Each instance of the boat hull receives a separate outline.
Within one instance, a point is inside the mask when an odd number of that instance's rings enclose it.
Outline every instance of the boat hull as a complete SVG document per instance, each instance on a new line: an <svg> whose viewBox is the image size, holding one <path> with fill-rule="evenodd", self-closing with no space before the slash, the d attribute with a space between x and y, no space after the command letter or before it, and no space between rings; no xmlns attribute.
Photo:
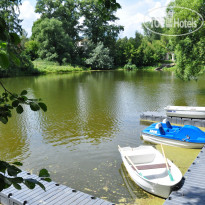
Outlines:
<svg viewBox="0 0 205 205"><path fill-rule="evenodd" d="M183 106L168 106L164 108L166 111L167 116L176 117L193 118L198 118L202 119L205 118L205 107L199 107Z"/></svg>
<svg viewBox="0 0 205 205"><path fill-rule="evenodd" d="M197 149L202 148L204 145L204 143L193 143L184 141L169 139L164 137L160 137L153 135L151 135L143 133L141 134L144 141L146 141L150 142L154 144L162 144L172 146L183 147L181 148Z"/></svg>
<svg viewBox="0 0 205 205"><path fill-rule="evenodd" d="M163 198L168 198L174 186L176 186L177 185L171 186L162 185L154 183L153 183L147 180L146 180L141 176L137 174L136 175L136 171L134 171L128 163L126 159L121 155L123 162L130 176L135 183L140 187L146 191L152 194L159 196Z"/></svg>
<svg viewBox="0 0 205 205"><path fill-rule="evenodd" d="M168 110L167 110L166 113L167 116L171 117L175 117L188 118L203 119L205 119L205 112L202 112L198 111L200 112L185 111Z"/></svg>

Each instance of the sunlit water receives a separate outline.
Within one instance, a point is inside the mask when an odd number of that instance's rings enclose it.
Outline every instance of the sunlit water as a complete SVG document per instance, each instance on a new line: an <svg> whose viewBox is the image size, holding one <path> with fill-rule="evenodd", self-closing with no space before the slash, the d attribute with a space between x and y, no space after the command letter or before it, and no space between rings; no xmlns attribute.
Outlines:
<svg viewBox="0 0 205 205"><path fill-rule="evenodd" d="M9 161L14 161L18 160L24 163L23 169L37 173L40 168L46 168L50 171L52 179L57 182L99 197L104 198L115 203L124 202L133 204L136 198L145 198L150 196L136 186L128 177L117 149L117 145L126 146L137 146L143 143L140 138L140 131L146 127L140 123L140 114L145 111L153 111L164 112L163 108L168 105L176 105L205 106L205 81L202 76L197 82L183 82L178 79L170 72L140 72L108 71L106 72L88 72L74 73L59 75L52 75L33 77L23 77L3 79L4 84L9 90L19 93L24 89L28 89L30 97L35 98L42 98L48 107L47 113L39 112L33 112L26 108L23 114L19 115L13 112L13 117L7 125L0 125L0 149L1 159Z"/></svg>

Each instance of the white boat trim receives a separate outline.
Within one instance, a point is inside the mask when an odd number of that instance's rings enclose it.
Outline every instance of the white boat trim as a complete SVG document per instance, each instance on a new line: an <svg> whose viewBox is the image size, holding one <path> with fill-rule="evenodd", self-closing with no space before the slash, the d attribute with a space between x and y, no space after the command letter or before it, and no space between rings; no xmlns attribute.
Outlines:
<svg viewBox="0 0 205 205"><path fill-rule="evenodd" d="M205 107L198 107L184 106L168 106L163 109L167 110L171 110L182 111L191 111L202 112L200 111L205 112Z"/></svg>
<svg viewBox="0 0 205 205"><path fill-rule="evenodd" d="M172 117L176 117L193 118L197 118L201 119L205 118L205 107L197 107L181 106L168 106L164 108L166 111L166 115Z"/></svg>
<svg viewBox="0 0 205 205"><path fill-rule="evenodd" d="M154 144L162 144L172 146L183 147L181 148L197 149L201 148L205 145L201 143L193 143L184 141L169 139L164 137L160 137L153 135L151 135L143 133L141 134L144 141L146 141L150 142Z"/></svg>

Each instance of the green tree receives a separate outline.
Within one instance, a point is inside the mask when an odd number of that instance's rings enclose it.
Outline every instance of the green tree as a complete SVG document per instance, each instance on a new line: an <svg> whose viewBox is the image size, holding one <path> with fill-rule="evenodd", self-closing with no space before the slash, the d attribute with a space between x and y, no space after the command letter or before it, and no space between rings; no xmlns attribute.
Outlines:
<svg viewBox="0 0 205 205"><path fill-rule="evenodd" d="M205 24L199 30L188 35L173 37L172 36L170 45L175 48L176 60L176 64L177 68L176 70L177 76L184 80L196 79L201 71L204 65L205 60L204 59L205 53L204 49L205 35ZM205 0L198 0L194 1L188 0L176 0L170 3L167 11L172 10L174 19L180 19L180 21L192 21L193 18L196 22L197 28L202 24L202 20L198 17L196 13L186 9L182 9L178 7L183 7L194 10L202 15L205 20L205 6L204 8ZM189 33L195 30L196 28L181 27L173 26L169 31L170 34L176 34L180 35L185 33Z"/></svg>
<svg viewBox="0 0 205 205"><path fill-rule="evenodd" d="M87 59L86 62L92 69L111 69L113 65L113 60L111 56L110 58L110 53L108 48L105 48L102 42L99 42L94 50L91 52L90 56L91 57Z"/></svg>
<svg viewBox="0 0 205 205"><path fill-rule="evenodd" d="M126 46L128 43L128 38L126 37L122 38L119 38L116 43L115 55L114 59L115 65L122 66L124 66L128 61L128 60L125 54L125 50Z"/></svg>
<svg viewBox="0 0 205 205"><path fill-rule="evenodd" d="M65 34L67 34L71 39L75 40L79 38L79 31L80 27L79 26L79 22L78 22L80 17L79 10L79 5L78 1L74 0L60 0L56 1L50 0L37 0L36 6L36 10L35 11L40 14L41 14L41 19L49 19L54 18L60 21L64 30Z"/></svg>
<svg viewBox="0 0 205 205"><path fill-rule="evenodd" d="M144 34L150 42L151 41L156 40L160 40L161 38L162 37L158 34L156 33L162 33L163 30L160 24L157 20L153 20L150 22L146 22L142 24L142 29L143 27Z"/></svg>
<svg viewBox="0 0 205 205"><path fill-rule="evenodd" d="M40 47L40 46L39 42L34 40L29 40L31 41L27 41L24 46L25 46L25 51L28 56L30 56L30 57L32 61L38 58L39 57L38 52L38 51Z"/></svg>
<svg viewBox="0 0 205 205"><path fill-rule="evenodd" d="M41 19L36 21L33 26L32 29L32 39L40 43L41 46L40 46L38 50L38 54L41 59L45 59L49 61L57 61L60 65L67 62L67 63L71 62L71 60L70 53L73 48L72 46L73 46L72 42L70 38L65 32L62 26L62 24L59 20L52 18L53 19L44 18L46 19Z"/></svg>
<svg viewBox="0 0 205 205"><path fill-rule="evenodd" d="M0 52L0 59L3 63L3 64L0 68L0 76L5 75L9 75L13 74L14 75L20 72L33 72L33 66L30 60L25 54L22 47L21 46L21 42L17 34L22 35L23 31L20 24L23 21L19 19L18 7L19 3L20 2L16 1L2 0L0 3L1 12L0 13L0 38L4 41L1 45Z"/></svg>
<svg viewBox="0 0 205 205"><path fill-rule="evenodd" d="M128 39L127 37L126 37L122 39L118 39L116 43L115 50L115 64L120 66L124 66L128 62L132 64L138 65L138 61L141 59L138 59L136 54L138 49L141 44L143 37L143 35L136 31L135 36L133 39L132 37Z"/></svg>
<svg viewBox="0 0 205 205"><path fill-rule="evenodd" d="M84 19L82 25L83 26L82 30L83 36L87 38L93 42L95 45L99 42L103 42L104 46L107 47L111 48L113 46L113 42L115 42L118 36L119 32L123 30L123 28L124 27L113 24L118 19L115 15L116 10L117 11L118 7L105 8L105 5L101 4L96 0L82 0L80 5L81 15Z"/></svg>
<svg viewBox="0 0 205 205"><path fill-rule="evenodd" d="M163 43L159 40L155 40L152 42L148 41L147 38L144 38L138 50L137 51L137 55L136 53L137 59L137 64L141 66L149 66L154 65L158 62L162 61L167 51L167 49Z"/></svg>

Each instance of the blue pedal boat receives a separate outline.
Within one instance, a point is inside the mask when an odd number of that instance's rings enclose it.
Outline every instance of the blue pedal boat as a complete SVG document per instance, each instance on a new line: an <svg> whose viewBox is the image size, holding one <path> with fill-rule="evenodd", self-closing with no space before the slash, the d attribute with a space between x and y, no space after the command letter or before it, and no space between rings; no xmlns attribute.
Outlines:
<svg viewBox="0 0 205 205"><path fill-rule="evenodd" d="M197 127L189 125L179 126L175 126L171 125L169 121L164 121L161 123L155 123L143 130L141 134L144 141L147 141L156 144L162 144L186 148L190 148L194 149L203 147L205 143L205 132L204 132Z"/></svg>

